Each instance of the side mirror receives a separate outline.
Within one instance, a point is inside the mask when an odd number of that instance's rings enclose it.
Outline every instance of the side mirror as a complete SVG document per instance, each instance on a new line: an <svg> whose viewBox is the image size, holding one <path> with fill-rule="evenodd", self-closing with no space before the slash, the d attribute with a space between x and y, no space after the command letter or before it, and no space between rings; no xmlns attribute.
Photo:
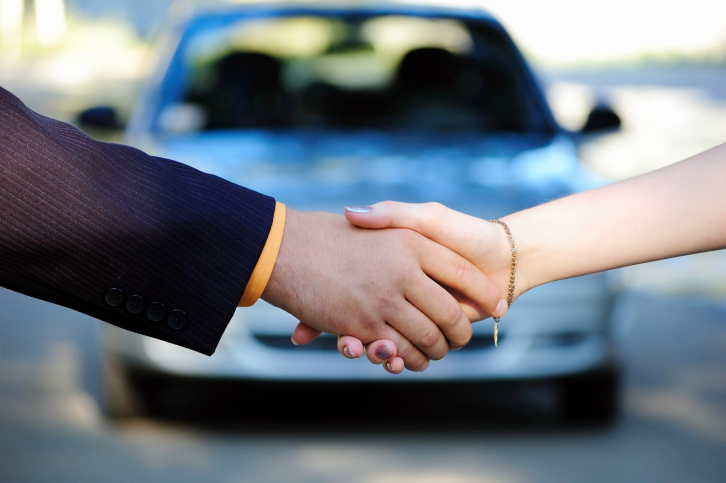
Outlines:
<svg viewBox="0 0 726 483"><path fill-rule="evenodd" d="M117 130L122 128L122 126L118 119L118 116L115 108L107 106L99 106L84 110L78 115L77 119L78 123L86 127L100 129L108 129Z"/></svg>
<svg viewBox="0 0 726 483"><path fill-rule="evenodd" d="M609 105L602 103L598 103L590 112L586 121L580 132L583 133L591 133L601 131L620 129L622 123L621 119Z"/></svg>

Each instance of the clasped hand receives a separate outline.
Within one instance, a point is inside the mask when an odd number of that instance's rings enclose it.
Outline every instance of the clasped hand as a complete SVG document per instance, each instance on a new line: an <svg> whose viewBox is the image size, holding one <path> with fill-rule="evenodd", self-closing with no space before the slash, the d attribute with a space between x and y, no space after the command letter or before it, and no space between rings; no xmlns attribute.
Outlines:
<svg viewBox="0 0 726 483"><path fill-rule="evenodd" d="M392 202L384 202L365 208L346 208L345 217L324 213L290 212L275 270L262 297L267 301L291 313L300 320L293 336L293 343L306 344L323 332L339 335L338 349L347 358L358 358L365 354L373 364L383 364L387 371L398 374L405 368L414 371L425 371L431 359L441 359L449 350L463 347L472 337L471 322L492 316L502 317L507 309L505 298L511 266L511 255L501 227L457 212L435 203L417 205Z"/></svg>
<svg viewBox="0 0 726 483"><path fill-rule="evenodd" d="M497 224L462 214L435 203L418 205L384 202L366 208L348 209L345 215L351 226L341 227L342 216L330 218L331 231L320 232L320 237L344 236L349 250L342 250L335 242L308 247L309 262L324 253L328 257L318 273L331 284L320 293L330 294L329 300L315 300L300 295L300 324L292 336L297 343L309 342L322 331L339 335L338 349L348 357L361 357L364 351L373 363L384 363L388 372L425 369L428 358L442 358L448 348L460 348L472 336L469 321L505 314L507 305L502 296L508 292L512 255L504 230ZM726 248L725 191L722 186L726 175L726 143L685 160L640 176L556 200L503 217L518 243L515 299L531 288L550 282L656 260ZM322 283L310 277L310 284Z"/></svg>

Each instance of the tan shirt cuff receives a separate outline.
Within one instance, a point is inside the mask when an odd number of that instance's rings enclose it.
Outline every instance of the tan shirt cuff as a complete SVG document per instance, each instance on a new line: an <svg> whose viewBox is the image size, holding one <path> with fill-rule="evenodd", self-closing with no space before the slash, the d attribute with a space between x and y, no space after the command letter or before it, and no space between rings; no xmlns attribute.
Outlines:
<svg viewBox="0 0 726 483"><path fill-rule="evenodd" d="M265 288L268 282L276 261L280 248L285 225L286 215L286 208L284 204L276 202L276 205L272 225L266 243L249 280L239 304L240 307L248 307L253 305L259 299Z"/></svg>

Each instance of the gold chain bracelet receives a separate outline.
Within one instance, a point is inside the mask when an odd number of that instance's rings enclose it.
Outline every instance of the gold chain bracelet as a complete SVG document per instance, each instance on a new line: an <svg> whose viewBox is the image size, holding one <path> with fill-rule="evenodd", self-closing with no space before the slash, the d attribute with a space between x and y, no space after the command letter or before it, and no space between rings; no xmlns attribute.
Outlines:
<svg viewBox="0 0 726 483"><path fill-rule="evenodd" d="M515 289L515 283L517 260L517 247L510 230L506 223L500 220L488 220L489 222L496 223L502 226L507 236L512 254L512 265L508 291L507 303L508 307L512 306ZM498 340L498 324L501 318L497 317L494 317L495 322L494 331L494 338L495 346L497 346Z"/></svg>

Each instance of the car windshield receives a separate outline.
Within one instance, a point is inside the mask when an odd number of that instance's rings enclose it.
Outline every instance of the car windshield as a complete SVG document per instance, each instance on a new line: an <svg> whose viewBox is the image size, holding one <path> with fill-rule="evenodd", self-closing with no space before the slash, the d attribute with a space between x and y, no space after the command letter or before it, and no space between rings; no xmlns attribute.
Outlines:
<svg viewBox="0 0 726 483"><path fill-rule="evenodd" d="M198 130L242 129L311 129L476 132L505 131L526 132L547 130L512 46L499 31L483 23L469 25L459 20L387 15L349 18L308 16L246 19L225 28L201 29L182 45L181 58L188 76L182 102L162 116L161 125L177 122L181 111L194 110Z"/></svg>

